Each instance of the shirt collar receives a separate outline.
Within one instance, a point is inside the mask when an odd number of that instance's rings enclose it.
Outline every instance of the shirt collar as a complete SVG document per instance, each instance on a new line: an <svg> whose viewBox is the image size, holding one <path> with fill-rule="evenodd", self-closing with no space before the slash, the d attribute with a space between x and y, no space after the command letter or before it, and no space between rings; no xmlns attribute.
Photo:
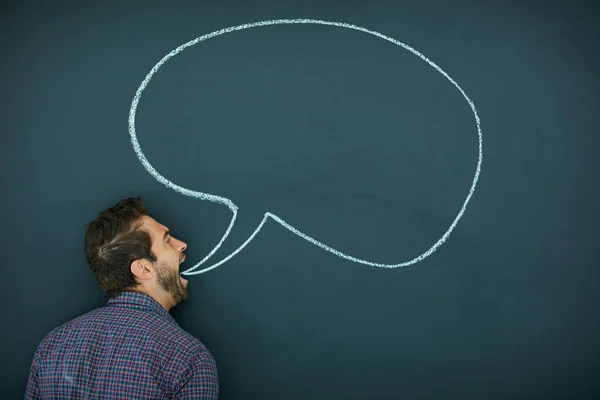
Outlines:
<svg viewBox="0 0 600 400"><path fill-rule="evenodd" d="M148 294L136 291L122 291L114 297L110 298L105 306L112 307L119 307L132 308L140 310L155 312L164 318L175 323L175 321L166 309L157 301Z"/></svg>

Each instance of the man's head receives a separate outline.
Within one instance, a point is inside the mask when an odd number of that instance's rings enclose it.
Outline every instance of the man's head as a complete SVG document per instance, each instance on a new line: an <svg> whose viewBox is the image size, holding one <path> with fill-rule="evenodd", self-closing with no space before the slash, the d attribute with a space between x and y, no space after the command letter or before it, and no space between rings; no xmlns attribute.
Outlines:
<svg viewBox="0 0 600 400"><path fill-rule="evenodd" d="M139 199L127 198L100 213L96 219L88 223L85 238L85 247L87 260L101 287L112 297L123 291L132 290L147 293L168 309L188 299L187 281L179 276L179 266L185 259L184 252L188 245L170 235L169 229L147 215L147 209Z"/></svg>

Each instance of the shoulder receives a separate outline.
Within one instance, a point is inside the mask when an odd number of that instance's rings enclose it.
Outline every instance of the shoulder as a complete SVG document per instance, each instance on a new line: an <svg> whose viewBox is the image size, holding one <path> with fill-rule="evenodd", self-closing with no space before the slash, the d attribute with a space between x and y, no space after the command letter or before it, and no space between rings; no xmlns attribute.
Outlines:
<svg viewBox="0 0 600 400"><path fill-rule="evenodd" d="M209 384L213 386L218 385L218 372L215 359L205 345L198 339L177 325L168 324L163 332L154 332L151 336L153 353L158 365L160 365L160 379L168 387L170 392L177 392L187 385L195 386L199 385L203 387Z"/></svg>
<svg viewBox="0 0 600 400"><path fill-rule="evenodd" d="M153 339L162 351L164 357L182 366L191 366L204 363L214 363L214 359L208 349L200 340L184 330L176 324L170 325L165 326L165 331L161 332L156 332Z"/></svg>
<svg viewBox="0 0 600 400"><path fill-rule="evenodd" d="M173 372L173 383L175 390L185 398L208 398L209 394L214 394L214 398L218 398L219 377L216 363L212 355L209 351L200 341L186 332L183 336L185 344L181 347L178 347L177 356L180 357L176 368Z"/></svg>
<svg viewBox="0 0 600 400"><path fill-rule="evenodd" d="M62 343L65 337L69 335L69 334L77 323L85 314L84 314L52 329L44 335L42 339L38 345L35 352L35 358L38 359L42 358L50 352L54 348Z"/></svg>

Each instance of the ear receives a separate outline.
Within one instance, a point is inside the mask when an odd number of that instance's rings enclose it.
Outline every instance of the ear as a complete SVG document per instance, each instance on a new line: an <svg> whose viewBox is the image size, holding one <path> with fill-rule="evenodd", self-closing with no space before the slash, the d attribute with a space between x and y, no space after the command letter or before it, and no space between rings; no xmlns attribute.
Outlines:
<svg viewBox="0 0 600 400"><path fill-rule="evenodd" d="M139 259L132 262L130 267L131 271L136 279L140 282L146 281L152 279L154 274L154 270L152 267L150 262L144 259Z"/></svg>

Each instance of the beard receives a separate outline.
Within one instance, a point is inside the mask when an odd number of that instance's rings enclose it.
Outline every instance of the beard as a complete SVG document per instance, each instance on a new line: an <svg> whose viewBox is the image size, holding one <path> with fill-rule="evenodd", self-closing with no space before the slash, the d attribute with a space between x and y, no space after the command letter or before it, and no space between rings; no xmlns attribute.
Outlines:
<svg viewBox="0 0 600 400"><path fill-rule="evenodd" d="M180 279L178 272L170 270L164 263L157 261L156 263L157 277L157 281L160 287L172 295L175 301L175 304L179 304L184 301L187 300L189 295L187 289L183 285Z"/></svg>

